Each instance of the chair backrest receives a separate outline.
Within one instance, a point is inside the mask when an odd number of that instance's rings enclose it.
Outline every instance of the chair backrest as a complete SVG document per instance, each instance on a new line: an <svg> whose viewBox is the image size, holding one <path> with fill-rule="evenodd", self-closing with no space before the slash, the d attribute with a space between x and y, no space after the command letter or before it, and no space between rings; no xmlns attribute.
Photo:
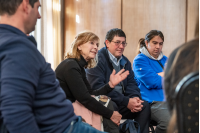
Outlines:
<svg viewBox="0 0 200 133"><path fill-rule="evenodd" d="M198 133L199 131L199 72L193 72L184 77L179 83L176 88L175 93L176 108L177 112L178 131L181 133Z"/></svg>

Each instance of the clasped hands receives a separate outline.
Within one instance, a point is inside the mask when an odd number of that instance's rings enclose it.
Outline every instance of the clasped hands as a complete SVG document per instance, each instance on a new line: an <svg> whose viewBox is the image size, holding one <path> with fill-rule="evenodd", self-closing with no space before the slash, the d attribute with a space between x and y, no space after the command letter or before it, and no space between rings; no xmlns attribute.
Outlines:
<svg viewBox="0 0 200 133"><path fill-rule="evenodd" d="M145 102L139 99L141 98L137 97L133 97L135 98L129 98L129 102L127 106L127 108L131 110L132 113L133 111L133 113L141 111L143 106L142 103Z"/></svg>
<svg viewBox="0 0 200 133"><path fill-rule="evenodd" d="M131 110L132 113L133 111L133 113L141 111L143 106L142 103L145 102L139 99L141 98L135 97L134 98L130 98L129 101L127 108ZM114 111L113 114L110 119L116 124L119 126L121 118L122 118L122 115L120 114L116 111Z"/></svg>

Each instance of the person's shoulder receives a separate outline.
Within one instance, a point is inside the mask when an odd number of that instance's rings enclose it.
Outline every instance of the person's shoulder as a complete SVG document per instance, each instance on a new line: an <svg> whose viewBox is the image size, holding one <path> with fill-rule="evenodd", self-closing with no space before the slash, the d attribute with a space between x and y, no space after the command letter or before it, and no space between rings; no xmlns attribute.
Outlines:
<svg viewBox="0 0 200 133"><path fill-rule="evenodd" d="M108 50L104 47L102 48L98 51L98 56L104 56L102 57L106 56L106 51Z"/></svg>
<svg viewBox="0 0 200 133"><path fill-rule="evenodd" d="M64 60L58 65L58 67L56 68L62 67L60 68L70 69L75 68L79 68L79 66L76 60L77 59L72 58L68 58Z"/></svg>
<svg viewBox="0 0 200 133"><path fill-rule="evenodd" d="M12 50L12 48L16 50L18 49L19 50L24 50L25 54L27 52L35 51L36 53L35 49L36 51L37 49L34 43L32 42L27 38L23 36L9 35L11 36L6 37L5 39L1 39L1 43L0 43L2 47L9 47L9 50Z"/></svg>
<svg viewBox="0 0 200 133"><path fill-rule="evenodd" d="M167 56L163 55L163 59L166 60L169 58Z"/></svg>
<svg viewBox="0 0 200 133"><path fill-rule="evenodd" d="M79 64L77 62L76 59L72 58L68 58L64 60L60 63L67 66L75 66Z"/></svg>
<svg viewBox="0 0 200 133"><path fill-rule="evenodd" d="M107 59L105 58L110 58L108 56L107 49L104 47L100 49L97 54L98 60L98 64L100 62L101 63L105 63Z"/></svg>
<svg viewBox="0 0 200 133"><path fill-rule="evenodd" d="M2 36L0 38L0 53L3 53L4 55L9 56L13 58L20 58L22 57L26 59L30 59L30 60L34 61L38 60L43 59L41 54L38 50L36 46L25 36L20 36L14 35L16 36L11 35L13 36L9 36L4 39L1 38Z"/></svg>
<svg viewBox="0 0 200 133"><path fill-rule="evenodd" d="M127 57L123 55L122 54L122 59L129 63L130 63L129 59Z"/></svg>
<svg viewBox="0 0 200 133"><path fill-rule="evenodd" d="M141 53L139 53L134 59L134 61L139 60L145 60L149 58L145 55Z"/></svg>

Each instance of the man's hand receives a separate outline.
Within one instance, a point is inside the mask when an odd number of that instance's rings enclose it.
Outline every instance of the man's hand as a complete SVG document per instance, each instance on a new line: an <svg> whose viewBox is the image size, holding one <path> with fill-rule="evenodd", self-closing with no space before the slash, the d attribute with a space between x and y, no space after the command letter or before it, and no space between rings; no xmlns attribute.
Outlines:
<svg viewBox="0 0 200 133"><path fill-rule="evenodd" d="M161 73L156 73L162 77L164 77L164 72L159 72Z"/></svg>
<svg viewBox="0 0 200 133"><path fill-rule="evenodd" d="M132 98L130 98L129 101L127 108L131 110L131 112L138 112L142 110L143 105L141 104L145 101L140 100L140 98L136 97Z"/></svg>
<svg viewBox="0 0 200 133"><path fill-rule="evenodd" d="M116 72L114 69L112 73L110 76L109 86L112 88L113 88L122 81L126 78L127 78L128 74L129 76L129 71L127 70L126 72L125 69L120 70L117 74L115 74Z"/></svg>
<svg viewBox="0 0 200 133"><path fill-rule="evenodd" d="M119 126L121 118L122 118L122 115L120 114L116 111L114 111L110 119L116 124Z"/></svg>

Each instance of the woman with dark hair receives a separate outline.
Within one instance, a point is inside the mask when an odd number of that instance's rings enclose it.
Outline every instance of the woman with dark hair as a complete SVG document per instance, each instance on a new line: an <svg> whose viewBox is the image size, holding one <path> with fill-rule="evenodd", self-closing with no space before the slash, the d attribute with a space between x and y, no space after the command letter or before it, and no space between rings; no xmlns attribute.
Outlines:
<svg viewBox="0 0 200 133"><path fill-rule="evenodd" d="M86 77L85 68L91 68L95 67L97 62L95 59L95 57L98 51L99 41L99 37L93 33L89 32L85 32L79 33L76 37L73 43L72 42L71 52L68 52L66 59L59 64L55 71L56 73L57 78L59 81L62 88L65 92L67 97L71 102L75 102L76 100L89 110L104 117L105 118L109 119L114 123L116 124L116 129L118 130L117 124L118 126L119 124L122 116L116 111L107 108L99 102L94 98L90 95L105 95L113 90L116 85L126 78L129 73L128 71L124 72L124 69L119 72L116 75L114 69L113 72L110 76L110 81L104 86L103 86L97 90L92 89Z"/></svg>
<svg viewBox="0 0 200 133"><path fill-rule="evenodd" d="M195 39L192 40L186 43L185 43L174 50L170 55L166 66L164 78L164 85L165 95L168 105L171 116L171 117L168 128L168 133L172 133L173 132L178 133L179 131L178 132L177 114L175 106L176 104L174 97L175 90L180 81L187 75L193 72L199 71L199 19L198 17L196 24L195 35ZM194 114L192 114L197 116L195 117L199 117L199 113ZM197 128L193 128L192 130L199 129L198 126ZM199 124L196 125L199 126Z"/></svg>
<svg viewBox="0 0 200 133"><path fill-rule="evenodd" d="M174 97L175 90L179 82L187 75L192 72L195 72L199 70L199 39L195 39L195 40L190 41L179 47L173 51L169 58L169 64L167 64L167 70L164 71L168 73L166 73L164 79L164 87L166 98L169 108L169 110L172 116L171 115L171 119L169 123L168 132L169 133L176 131L176 133L177 133L177 125L178 127L177 120L177 114L175 106L175 101L173 95ZM198 117L198 114L196 114L196 117Z"/></svg>
<svg viewBox="0 0 200 133"><path fill-rule="evenodd" d="M141 95L144 100L148 101L151 105L151 120L157 123L156 132L157 133L164 133L166 132L169 119L169 114L166 103L162 102L164 101L164 95L162 87L162 79L164 75L164 74L163 70L167 59L167 57L163 55L162 51L164 39L164 37L161 31L155 30L151 30L150 32L146 34L145 38L141 38L139 41L138 50L137 52L138 54L135 58L133 62L133 70L138 83L138 87L140 88Z"/></svg>

